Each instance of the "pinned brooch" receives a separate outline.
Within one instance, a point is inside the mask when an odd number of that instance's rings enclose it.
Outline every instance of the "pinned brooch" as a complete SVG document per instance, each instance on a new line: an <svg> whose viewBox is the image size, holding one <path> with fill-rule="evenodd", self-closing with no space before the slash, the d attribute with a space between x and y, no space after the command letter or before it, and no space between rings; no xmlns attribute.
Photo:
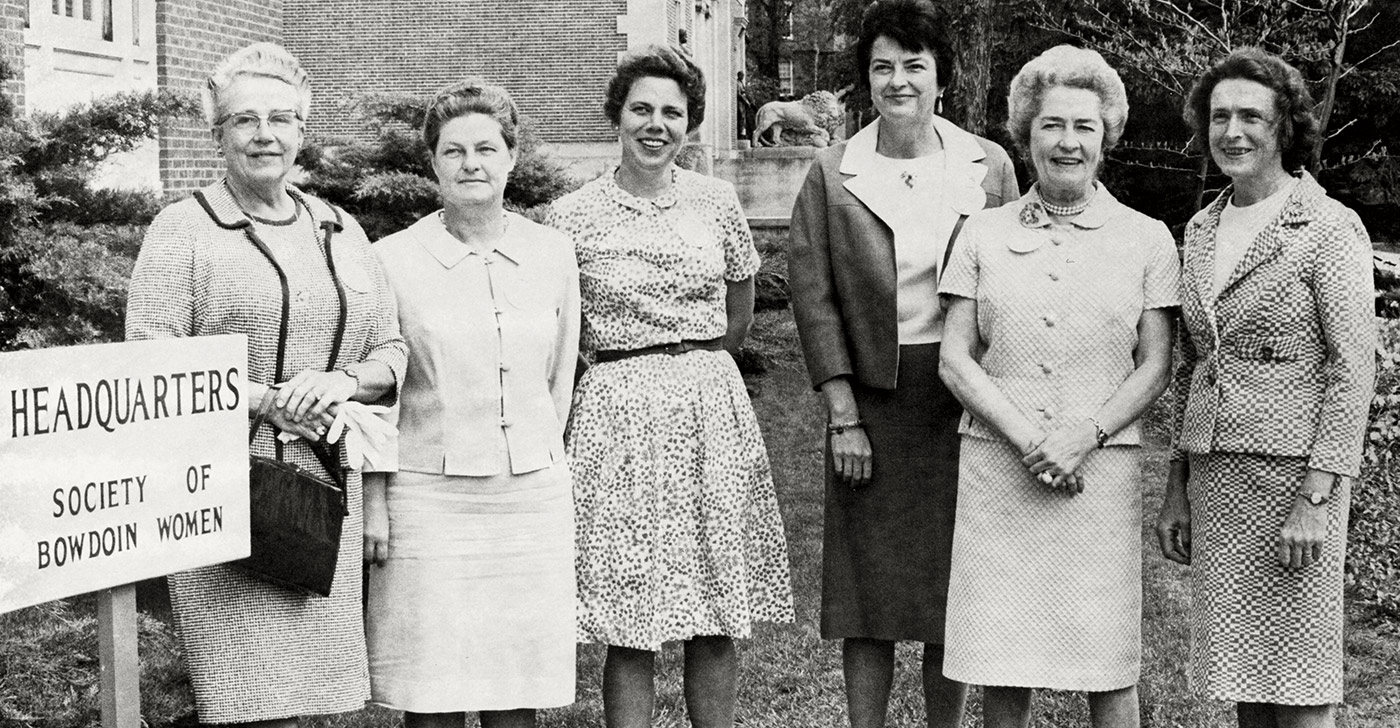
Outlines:
<svg viewBox="0 0 1400 728"><path fill-rule="evenodd" d="M1040 228L1050 223L1050 219L1042 204L1038 201L1032 201L1023 206L1019 214L1019 221L1022 226L1028 228Z"/></svg>

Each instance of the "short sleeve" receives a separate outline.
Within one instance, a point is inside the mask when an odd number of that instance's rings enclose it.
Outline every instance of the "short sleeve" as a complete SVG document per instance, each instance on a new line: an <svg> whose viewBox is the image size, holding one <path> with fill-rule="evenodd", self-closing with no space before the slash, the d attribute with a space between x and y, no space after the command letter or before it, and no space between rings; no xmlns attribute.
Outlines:
<svg viewBox="0 0 1400 728"><path fill-rule="evenodd" d="M1180 305L1181 283L1181 265L1175 242L1166 228L1160 222L1154 221L1147 264L1144 273L1144 309L1176 307Z"/></svg>
<svg viewBox="0 0 1400 728"><path fill-rule="evenodd" d="M973 218L969 218L953 245L947 268L940 279L938 289L940 296L954 296L975 299L977 295L979 274L978 251L979 240L978 227Z"/></svg>
<svg viewBox="0 0 1400 728"><path fill-rule="evenodd" d="M723 237L725 260L724 279L731 281L740 281L755 276L760 266L760 258L736 192L732 186L725 185L720 199L721 211L721 233Z"/></svg>

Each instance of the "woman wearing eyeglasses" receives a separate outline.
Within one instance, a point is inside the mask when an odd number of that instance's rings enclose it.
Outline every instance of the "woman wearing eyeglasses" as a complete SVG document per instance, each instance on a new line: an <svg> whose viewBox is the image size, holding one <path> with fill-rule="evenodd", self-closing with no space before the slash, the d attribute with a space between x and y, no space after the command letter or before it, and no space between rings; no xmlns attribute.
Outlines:
<svg viewBox="0 0 1400 728"><path fill-rule="evenodd" d="M320 440L337 406L348 401L372 402L393 397L406 365L407 351L399 330L395 301L362 229L344 212L286 183L301 143L310 94L308 77L294 58L279 46L262 42L242 49L223 61L210 78L204 100L214 142L226 163L226 177L164 210L149 227L129 287L126 336L130 340L240 333L248 337L248 379L244 399L253 418L270 385L280 385L270 402L267 425L254 433L251 452L293 463L325 479L330 475L306 442ZM232 566L215 565L170 576L172 605L201 723L296 726L296 716L358 710L370 695L361 612L362 479L341 454L348 505L331 595L313 598L261 580ZM291 433L302 438L284 443L278 433Z"/></svg>

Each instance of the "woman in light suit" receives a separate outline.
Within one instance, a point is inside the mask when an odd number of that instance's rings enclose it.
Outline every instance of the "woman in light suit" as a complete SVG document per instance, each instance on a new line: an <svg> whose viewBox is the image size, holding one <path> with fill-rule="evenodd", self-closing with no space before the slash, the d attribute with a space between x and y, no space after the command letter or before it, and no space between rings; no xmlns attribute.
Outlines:
<svg viewBox="0 0 1400 728"><path fill-rule="evenodd" d="M848 705L852 726L882 726L891 683L894 642L907 639L924 643L924 688L930 726L960 724L966 687L942 677L944 622L955 502L960 408L936 375L943 318L937 297L939 276L965 216L1020 196L1011 161L1001 146L962 130L936 114L953 79L954 60L943 22L927 0L884 0L866 10L858 46L858 65L880 118L843 143L820 152L793 208L789 262L795 314L810 376L827 403L827 473L821 632L825 639L842 639Z"/></svg>
<svg viewBox="0 0 1400 728"><path fill-rule="evenodd" d="M1207 72L1192 89L1184 115L1232 185L1190 221L1186 231L1182 293L1183 361L1176 375L1177 441L1157 533L1165 557L1193 567L1192 675L1197 687L1215 698L1235 701L1240 726L1332 726L1332 705L1342 699L1343 565L1351 478L1358 476L1363 433L1374 384L1375 335L1369 237L1355 213L1333 200L1303 168L1319 136L1310 98L1298 71L1277 57L1252 48L1236 51Z"/></svg>
<svg viewBox="0 0 1400 728"><path fill-rule="evenodd" d="M406 728L462 727L466 712L477 712L483 728L523 728L535 725L535 710L574 702L575 646L572 491L562 435L569 411L580 323L579 275L567 237L503 208L503 193L516 162L519 115L505 89L470 79L442 89L426 107L423 134L444 207L375 245L398 303L400 322L411 353L400 396L398 472L366 476L365 558L371 563L366 627L373 702L403 711Z"/></svg>

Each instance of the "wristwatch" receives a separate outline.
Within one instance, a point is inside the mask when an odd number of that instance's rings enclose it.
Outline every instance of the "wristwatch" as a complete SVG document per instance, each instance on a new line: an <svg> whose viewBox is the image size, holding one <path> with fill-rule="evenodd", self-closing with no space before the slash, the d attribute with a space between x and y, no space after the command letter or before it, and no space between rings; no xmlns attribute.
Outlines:
<svg viewBox="0 0 1400 728"><path fill-rule="evenodd" d="M1310 491L1298 490L1297 496L1304 499L1311 505L1319 506L1328 502L1329 498L1329 494L1316 491Z"/></svg>

